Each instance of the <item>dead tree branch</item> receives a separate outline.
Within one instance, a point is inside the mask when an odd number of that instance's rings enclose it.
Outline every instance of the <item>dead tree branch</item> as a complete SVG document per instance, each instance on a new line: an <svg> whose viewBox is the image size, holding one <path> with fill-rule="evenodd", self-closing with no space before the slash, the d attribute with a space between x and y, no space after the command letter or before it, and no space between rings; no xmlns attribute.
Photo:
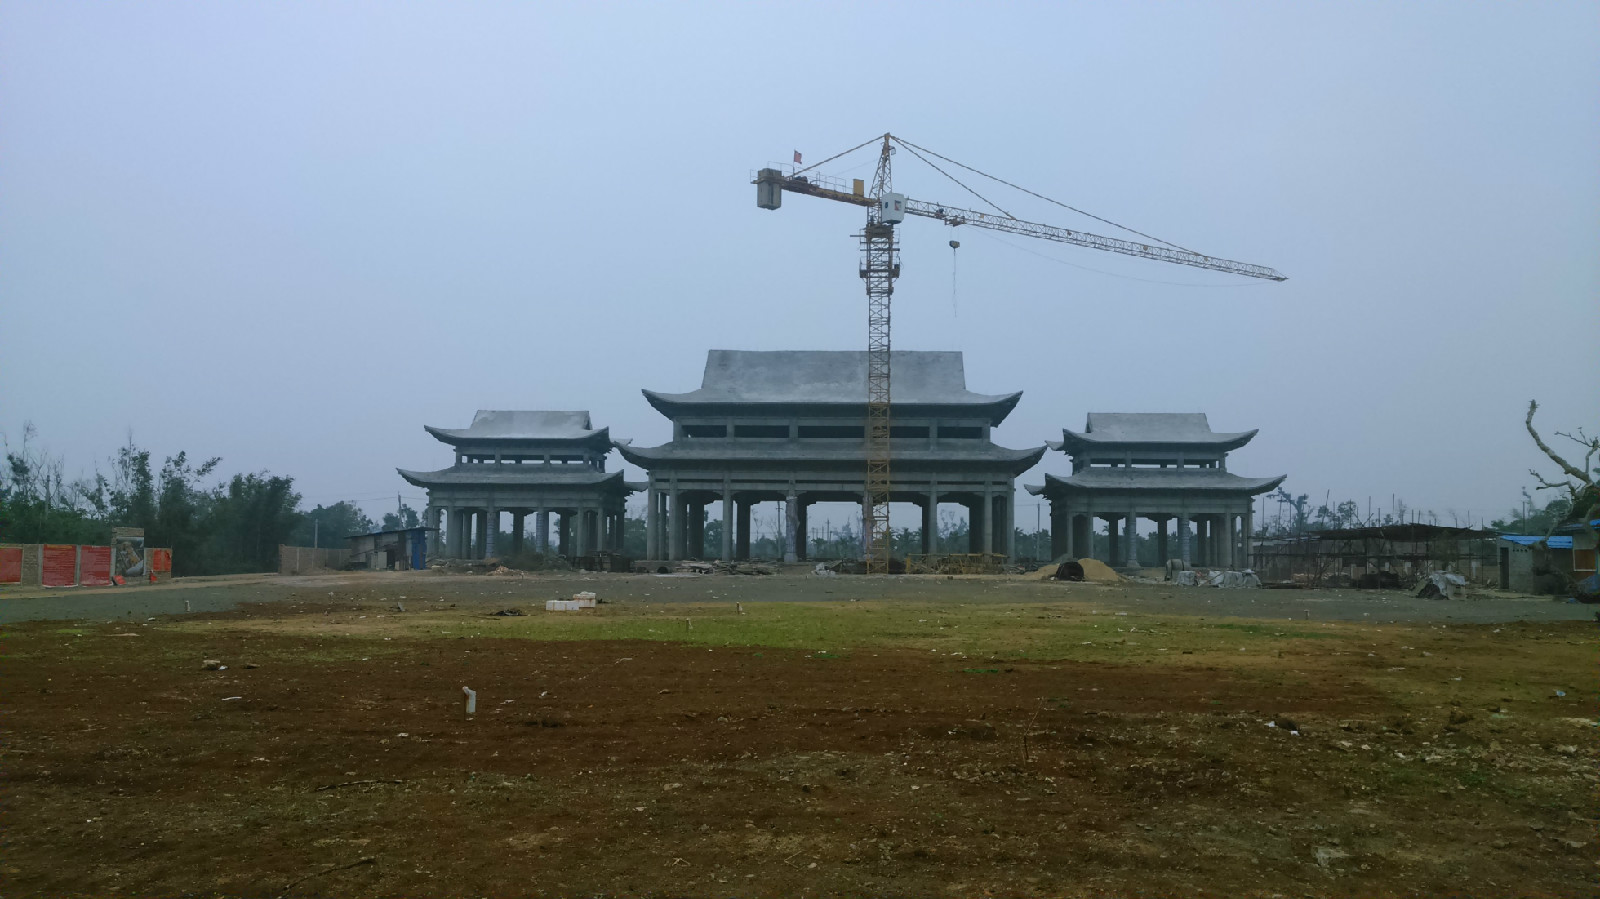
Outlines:
<svg viewBox="0 0 1600 899"><path fill-rule="evenodd" d="M1593 486L1592 478L1587 472L1579 469L1560 456L1545 443L1533 426L1533 417L1538 407L1537 400L1531 400L1525 420L1526 428L1538 448L1570 477L1584 484ZM1566 486L1575 495L1580 491L1570 485L1553 484L1534 473L1544 487L1555 487ZM1593 438L1585 448L1600 446L1600 438ZM1591 448L1586 460L1592 457L1595 450Z"/></svg>

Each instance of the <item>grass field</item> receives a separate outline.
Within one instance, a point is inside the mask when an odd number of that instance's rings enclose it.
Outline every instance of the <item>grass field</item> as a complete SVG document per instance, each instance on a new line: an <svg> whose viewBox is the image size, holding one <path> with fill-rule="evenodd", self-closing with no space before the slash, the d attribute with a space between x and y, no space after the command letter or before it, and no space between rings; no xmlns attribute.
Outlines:
<svg viewBox="0 0 1600 899"><path fill-rule="evenodd" d="M874 598L871 578L781 584L725 578L598 581L608 603L589 613L542 613L546 582L458 577L389 584L358 580L224 613L11 625L6 632L4 895L1312 895L1594 895L1596 888L1596 629L1593 622L1267 619L1140 610L1157 588L1017 590L991 579L904 585L892 599ZM477 690L477 714L463 714L461 687ZM760 602L763 589L786 590L785 602Z"/></svg>

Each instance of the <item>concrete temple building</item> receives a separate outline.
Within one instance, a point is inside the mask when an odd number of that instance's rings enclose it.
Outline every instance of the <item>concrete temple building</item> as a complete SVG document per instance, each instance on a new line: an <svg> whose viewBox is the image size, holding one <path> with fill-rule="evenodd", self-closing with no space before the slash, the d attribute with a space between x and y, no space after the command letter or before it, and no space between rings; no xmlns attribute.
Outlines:
<svg viewBox="0 0 1600 899"><path fill-rule="evenodd" d="M1071 456L1073 474L1063 479L1047 474L1043 486L1028 486L1028 492L1045 497L1050 504L1052 558L1089 556L1095 519L1108 521L1110 565L1136 566L1135 521L1140 518L1156 521L1159 558L1178 558L1197 566L1240 567L1249 565L1253 497L1276 488L1287 477L1246 478L1227 472L1226 454L1247 444L1258 432L1213 433L1203 413L1089 413L1084 433L1063 430L1063 441L1048 445ZM1168 523L1177 521L1178 555L1168 553Z"/></svg>
<svg viewBox="0 0 1600 899"><path fill-rule="evenodd" d="M605 460L613 445L608 428L593 429L587 411L519 411L479 410L468 429L424 428L435 438L454 447L455 463L449 468L427 472L396 469L404 480L427 491L426 525L432 529L431 556L467 559L492 557L501 551L523 549L526 515L536 516L535 546L541 553L551 550L551 513L559 515L555 550L563 556L574 557L621 549L626 496L642 487L625 482L621 471L606 473ZM512 547L496 547L501 512L512 513ZM446 545L438 542L441 517L447 522Z"/></svg>
<svg viewBox="0 0 1600 899"><path fill-rule="evenodd" d="M866 352L843 351L714 351L709 352L701 388L690 393L643 392L649 403L673 422L673 440L656 448L616 444L626 460L648 471L647 554L651 559L748 558L750 543L750 507L764 501L786 501L785 558L804 559L808 506L819 501L866 504ZM923 551L934 552L938 503L957 503L969 511L972 551L1013 555L1015 478L1042 458L1045 448L1014 450L995 446L989 436L1020 400L1021 392L989 396L968 391L960 352L893 352L891 502L912 502L922 507ZM707 506L720 502L723 527L720 546L704 546Z"/></svg>

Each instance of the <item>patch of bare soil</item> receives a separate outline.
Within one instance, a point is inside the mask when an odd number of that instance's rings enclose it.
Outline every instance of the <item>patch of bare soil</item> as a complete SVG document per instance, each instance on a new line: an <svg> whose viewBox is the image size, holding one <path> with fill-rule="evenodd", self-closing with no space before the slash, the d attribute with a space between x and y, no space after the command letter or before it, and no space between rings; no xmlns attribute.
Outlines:
<svg viewBox="0 0 1600 899"><path fill-rule="evenodd" d="M1417 634L1390 628L1342 655L1331 640L1280 669L962 660L905 650L860 650L844 655L628 641L547 643L508 639L319 639L236 630L195 633L106 625L70 630L51 623L20 627L4 660L4 893L9 896L744 895L1580 895L1594 892L1596 756L1591 704L1502 704L1496 680L1474 699L1421 712L1408 691L1372 687L1370 646L1420 642ZM464 715L462 685L477 690L477 715Z"/></svg>

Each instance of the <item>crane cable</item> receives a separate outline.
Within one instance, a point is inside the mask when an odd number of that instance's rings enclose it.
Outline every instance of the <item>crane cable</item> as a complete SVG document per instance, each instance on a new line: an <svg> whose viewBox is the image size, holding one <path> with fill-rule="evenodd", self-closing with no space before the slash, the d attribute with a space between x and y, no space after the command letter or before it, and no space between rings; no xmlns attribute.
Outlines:
<svg viewBox="0 0 1600 899"><path fill-rule="evenodd" d="M860 144L806 167L797 169L792 173L791 177L798 176L856 151L889 135L878 135Z"/></svg>
<svg viewBox="0 0 1600 899"><path fill-rule="evenodd" d="M964 164L895 136L891 135L891 139L909 149L920 150L954 165L1037 198L1147 239L1187 252L1197 252L1168 241L1160 239L1061 202Z"/></svg>
<svg viewBox="0 0 1600 899"><path fill-rule="evenodd" d="M893 138L897 142L902 143L912 154L939 173L1010 219L1017 220L1017 217L977 192L924 157L914 149L912 145L902 142L897 138Z"/></svg>

